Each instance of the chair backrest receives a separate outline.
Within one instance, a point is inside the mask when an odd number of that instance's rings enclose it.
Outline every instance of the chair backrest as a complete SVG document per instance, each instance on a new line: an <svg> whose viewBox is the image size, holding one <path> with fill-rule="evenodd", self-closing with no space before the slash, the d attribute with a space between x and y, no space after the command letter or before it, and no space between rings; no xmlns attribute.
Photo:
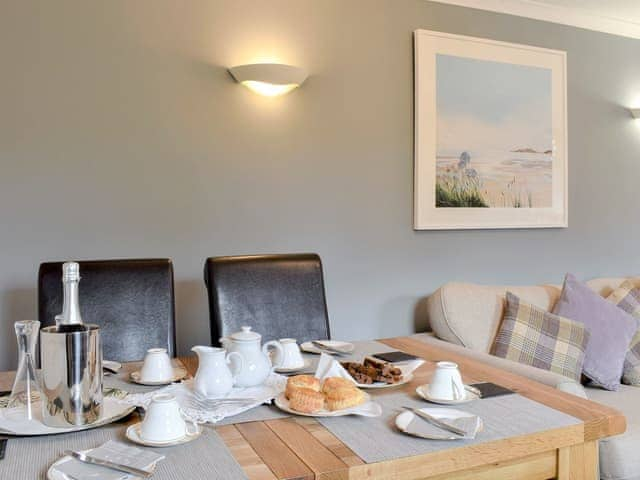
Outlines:
<svg viewBox="0 0 640 480"><path fill-rule="evenodd" d="M141 360L149 348L159 347L166 348L171 356L175 356L176 349L175 334L175 313L173 267L170 259L128 259L116 260L80 261L80 272L79 297L81 314L84 322L100 325L104 360L129 361ZM38 280L38 316L42 327L55 324L54 316L62 312L62 262L47 262L40 265Z"/></svg>
<svg viewBox="0 0 640 480"><path fill-rule="evenodd" d="M317 254L282 254L278 255L258 255L208 258L205 264L205 281L208 291L212 343L218 346L220 337L239 331L241 326L248 325L263 336L263 341L284 338L295 338L300 342L318 339L330 338L330 334L321 261Z"/></svg>

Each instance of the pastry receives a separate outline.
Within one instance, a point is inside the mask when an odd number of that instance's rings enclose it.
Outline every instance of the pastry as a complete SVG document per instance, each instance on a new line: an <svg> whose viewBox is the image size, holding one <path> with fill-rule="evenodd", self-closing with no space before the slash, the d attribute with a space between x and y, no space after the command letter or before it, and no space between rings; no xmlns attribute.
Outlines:
<svg viewBox="0 0 640 480"><path fill-rule="evenodd" d="M355 380L360 384L370 384L374 382L381 382L389 384L399 383L403 379L401 370L389 363L369 357L365 357L363 363L353 362L343 362L342 365Z"/></svg>
<svg viewBox="0 0 640 480"><path fill-rule="evenodd" d="M289 401L289 405L291 409L304 413L314 413L324 409L325 397L322 393L308 388L295 387L290 393Z"/></svg>
<svg viewBox="0 0 640 480"><path fill-rule="evenodd" d="M322 392L326 394L330 391L340 388L355 388L355 384L351 380L339 377L330 377L325 379L322 387Z"/></svg>
<svg viewBox="0 0 640 480"><path fill-rule="evenodd" d="M296 375L288 378L286 387L285 391L285 395L288 400L292 391L297 388L307 388L314 391L319 392L320 390L320 381L315 377L311 375Z"/></svg>
<svg viewBox="0 0 640 480"><path fill-rule="evenodd" d="M345 409L362 404L365 400L365 396L363 392L352 386L352 387L332 389L326 393L326 400L327 408L332 411Z"/></svg>

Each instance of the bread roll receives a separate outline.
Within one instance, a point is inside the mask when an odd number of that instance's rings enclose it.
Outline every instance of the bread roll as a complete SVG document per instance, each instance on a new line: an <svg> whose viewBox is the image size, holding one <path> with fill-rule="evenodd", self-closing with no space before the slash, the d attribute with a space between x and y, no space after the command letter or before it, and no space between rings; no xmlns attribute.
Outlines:
<svg viewBox="0 0 640 480"><path fill-rule="evenodd" d="M333 390L343 388L357 388L353 381L340 377L332 377L325 379L322 388L322 393L327 393Z"/></svg>
<svg viewBox="0 0 640 480"><path fill-rule="evenodd" d="M349 387L345 388L339 388L333 389L325 393L327 408L332 411L345 409L359 405L364 403L366 397L362 391L354 387Z"/></svg>
<svg viewBox="0 0 640 480"><path fill-rule="evenodd" d="M319 392L320 390L320 381L315 377L311 375L296 375L288 378L285 393L286 398L289 399L292 391L297 388L307 388L314 391Z"/></svg>
<svg viewBox="0 0 640 480"><path fill-rule="evenodd" d="M325 398L323 394L317 391L307 388L294 387L290 393L289 401L289 405L291 409L304 413L314 413L323 409L324 407Z"/></svg>

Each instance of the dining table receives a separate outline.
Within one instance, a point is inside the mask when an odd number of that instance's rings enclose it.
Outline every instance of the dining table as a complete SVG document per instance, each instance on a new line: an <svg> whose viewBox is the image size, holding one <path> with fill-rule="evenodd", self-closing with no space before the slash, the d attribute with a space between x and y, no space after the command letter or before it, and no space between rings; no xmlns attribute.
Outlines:
<svg viewBox="0 0 640 480"><path fill-rule="evenodd" d="M625 417L614 409L542 384L423 341L419 335L376 340L391 350L399 350L426 360L413 374L411 381L393 388L368 390L372 400L386 404L402 395L416 403L416 387L429 382L438 361L447 360L458 364L465 383L491 382L514 391L522 403L505 400L493 406L496 420L502 409L508 410L510 403L546 409L564 420L559 423L541 424L534 430L520 432L515 425L508 426L508 433L487 437L481 441L459 443L451 442L427 451L421 449L429 440L418 440L398 433L391 421L377 422L375 429L370 419L362 417L350 424L333 426L321 419L296 415L263 420L234 423L232 417L224 425L210 426L222 440L249 480L319 479L332 480L399 479L464 480L468 479L573 480L598 478L598 443L600 439L625 432ZM197 356L191 355L178 358L192 376L197 370ZM10 390L13 372L1 372L0 377L0 390ZM354 438L365 438L371 445L352 443ZM526 418L527 411L511 413L521 416L516 418ZM401 452L394 455L386 454L387 441L390 451ZM490 428L491 419L484 418L485 425ZM402 442L406 442L407 450L403 455ZM11 438L9 442L20 442L21 438ZM388 436L385 427L396 436Z"/></svg>

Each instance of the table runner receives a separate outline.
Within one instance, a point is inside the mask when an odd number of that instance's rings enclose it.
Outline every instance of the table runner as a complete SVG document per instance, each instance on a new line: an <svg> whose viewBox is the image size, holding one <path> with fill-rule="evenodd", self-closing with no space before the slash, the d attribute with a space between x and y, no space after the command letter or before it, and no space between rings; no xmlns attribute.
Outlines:
<svg viewBox="0 0 640 480"><path fill-rule="evenodd" d="M453 407L443 406L428 403L420 399L414 394L399 391L394 393L372 393L373 400L382 405L383 413L381 417L371 418L349 416L317 419L323 425L366 462L371 463L435 452L441 450L473 445L582 423L580 420L517 394L488 398ZM483 421L484 429L472 440L438 441L415 438L399 432L395 426L395 417L404 410L404 406L414 407L453 408L478 415Z"/></svg>
<svg viewBox="0 0 640 480"><path fill-rule="evenodd" d="M97 447L110 439L129 443L125 436L126 425L121 422L105 427L87 431L42 437L29 437L11 438L8 443L5 459L0 462L0 479L45 479L47 470L51 464L61 457L62 452L67 449L80 450ZM157 480L210 480L247 479L242 469L217 433L211 427L205 427L201 437L189 443L172 447L151 449L167 457L159 463L152 479Z"/></svg>

